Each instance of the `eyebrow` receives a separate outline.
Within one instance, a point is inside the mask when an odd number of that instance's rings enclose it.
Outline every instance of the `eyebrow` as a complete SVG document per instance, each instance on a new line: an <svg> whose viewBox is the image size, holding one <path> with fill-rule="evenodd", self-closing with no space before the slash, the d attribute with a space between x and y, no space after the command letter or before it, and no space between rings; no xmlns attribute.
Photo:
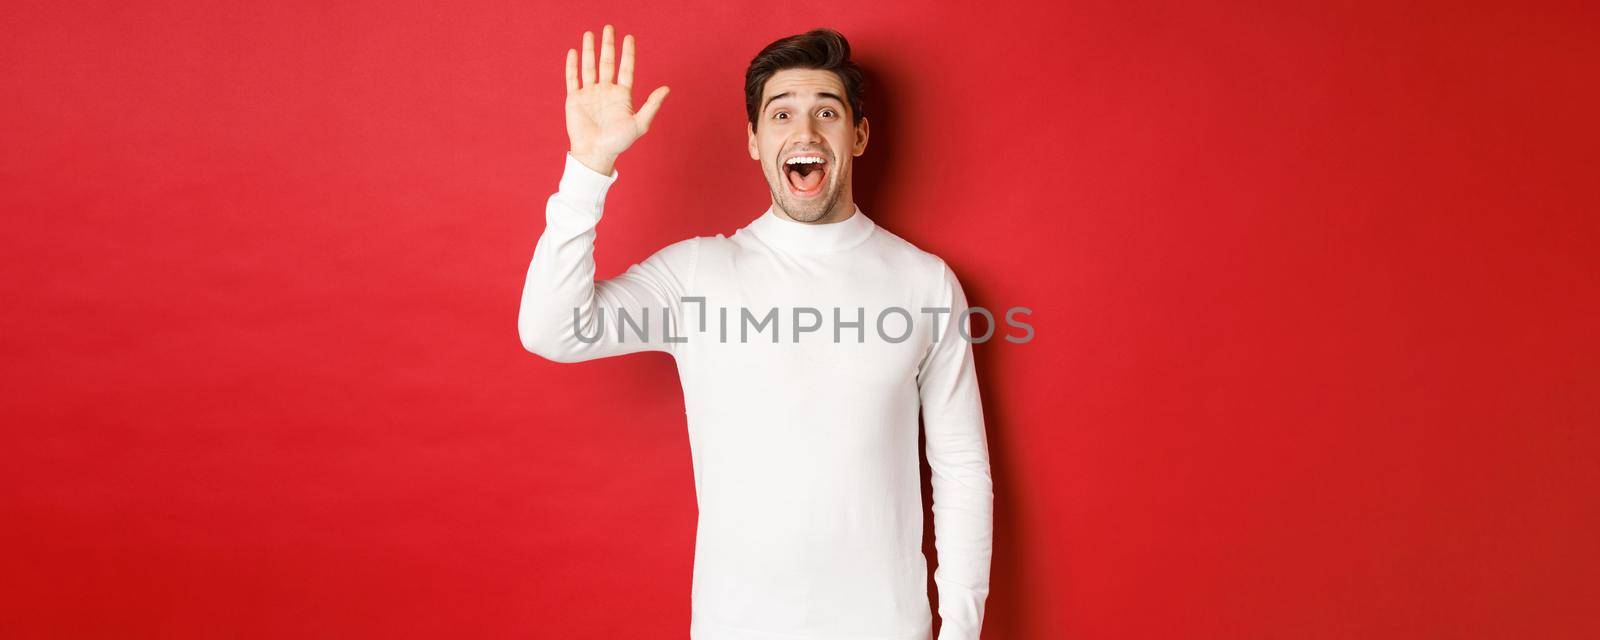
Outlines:
<svg viewBox="0 0 1600 640"><path fill-rule="evenodd" d="M763 111L773 102L781 98L794 97L792 92L787 91L769 97L763 105ZM844 100L839 96L830 92L819 92L817 95L821 98L830 98L836 101L841 105L845 104Z"/></svg>

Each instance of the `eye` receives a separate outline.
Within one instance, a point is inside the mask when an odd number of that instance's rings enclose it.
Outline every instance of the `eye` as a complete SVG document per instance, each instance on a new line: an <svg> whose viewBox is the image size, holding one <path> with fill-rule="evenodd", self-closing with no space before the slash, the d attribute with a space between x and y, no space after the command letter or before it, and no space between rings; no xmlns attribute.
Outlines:
<svg viewBox="0 0 1600 640"><path fill-rule="evenodd" d="M780 111L773 114L773 119L787 119L788 113L784 111Z"/></svg>
<svg viewBox="0 0 1600 640"><path fill-rule="evenodd" d="M832 108L824 108L821 113L828 117L833 117L835 113Z"/></svg>

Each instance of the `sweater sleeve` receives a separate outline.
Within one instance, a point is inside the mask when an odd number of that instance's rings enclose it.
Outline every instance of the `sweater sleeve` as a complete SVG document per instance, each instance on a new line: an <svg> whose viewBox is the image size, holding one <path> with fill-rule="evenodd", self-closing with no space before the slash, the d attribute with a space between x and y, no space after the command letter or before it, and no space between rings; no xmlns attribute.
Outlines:
<svg viewBox="0 0 1600 640"><path fill-rule="evenodd" d="M594 242L608 189L621 175L616 169L609 177L582 164L568 152L557 191L547 201L545 229L535 245L522 294L518 318L518 334L524 349L555 362L576 362L642 351L665 351L675 355L685 333L681 320L682 302L695 265L699 240L693 237L665 247L611 279L595 282Z"/></svg>
<svg viewBox="0 0 1600 640"><path fill-rule="evenodd" d="M993 493L985 426L970 342L957 331L972 335L965 294L953 272L942 261L938 306L948 309L936 340L920 366L918 380L926 442L926 455L931 467L935 542L938 564L934 575L942 624L938 640L979 640L989 583L992 549Z"/></svg>

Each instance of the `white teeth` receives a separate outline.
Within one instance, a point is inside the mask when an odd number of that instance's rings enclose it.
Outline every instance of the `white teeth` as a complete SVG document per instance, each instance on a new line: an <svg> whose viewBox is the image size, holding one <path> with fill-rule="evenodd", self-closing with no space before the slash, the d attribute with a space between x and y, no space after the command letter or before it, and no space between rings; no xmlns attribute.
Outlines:
<svg viewBox="0 0 1600 640"><path fill-rule="evenodd" d="M795 157L788 160L784 163L790 165L797 164L819 164L825 162L823 158L817 157Z"/></svg>

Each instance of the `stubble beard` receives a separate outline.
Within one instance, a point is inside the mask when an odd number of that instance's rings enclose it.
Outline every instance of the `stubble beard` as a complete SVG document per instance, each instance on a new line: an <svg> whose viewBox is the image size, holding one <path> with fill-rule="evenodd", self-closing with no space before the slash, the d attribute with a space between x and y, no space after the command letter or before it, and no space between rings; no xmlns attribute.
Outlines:
<svg viewBox="0 0 1600 640"><path fill-rule="evenodd" d="M787 217L798 222L811 223L821 219L833 211L842 195L842 185L845 178L842 172L830 171L828 176L829 184L825 187L827 191L825 196L810 200L797 200L789 193L788 177L783 170L779 168L778 175L779 184L769 183L769 188L772 192L778 207Z"/></svg>

